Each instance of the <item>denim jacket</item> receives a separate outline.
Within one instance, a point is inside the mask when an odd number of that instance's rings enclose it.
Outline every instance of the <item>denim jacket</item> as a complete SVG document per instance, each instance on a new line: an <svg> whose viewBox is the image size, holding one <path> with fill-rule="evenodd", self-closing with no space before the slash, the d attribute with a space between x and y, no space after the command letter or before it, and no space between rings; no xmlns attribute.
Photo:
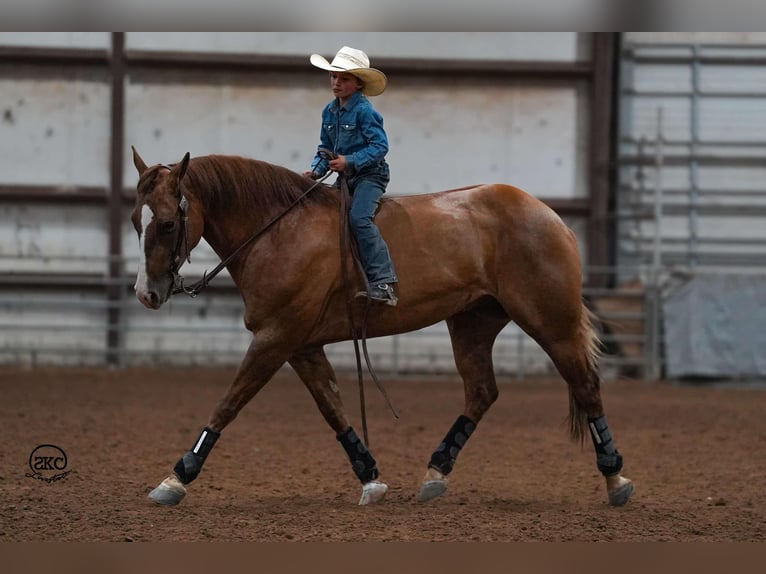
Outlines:
<svg viewBox="0 0 766 574"><path fill-rule="evenodd" d="M380 172L388 176L388 165L385 159L388 149L388 139L383 127L383 118L360 92L356 92L343 107L339 107L337 98L328 103L322 111L322 124L318 149L323 148L333 150L336 154L345 156L347 165L346 171L348 175L376 174ZM329 162L316 154L311 164L311 169L320 177L326 174L329 169Z"/></svg>

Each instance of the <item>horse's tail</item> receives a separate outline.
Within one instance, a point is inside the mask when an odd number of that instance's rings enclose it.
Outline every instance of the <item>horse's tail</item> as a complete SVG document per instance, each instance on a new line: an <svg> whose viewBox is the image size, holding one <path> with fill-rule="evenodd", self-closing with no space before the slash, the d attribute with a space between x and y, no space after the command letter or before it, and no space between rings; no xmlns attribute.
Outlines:
<svg viewBox="0 0 766 574"><path fill-rule="evenodd" d="M583 302L579 329L580 339L583 343L585 356L587 376L589 385L594 387L597 392L600 388L599 361L602 349L602 344L595 328L598 318ZM572 391L572 386L568 384L569 392L569 410L568 425L571 438L582 443L587 433L587 413L580 408Z"/></svg>

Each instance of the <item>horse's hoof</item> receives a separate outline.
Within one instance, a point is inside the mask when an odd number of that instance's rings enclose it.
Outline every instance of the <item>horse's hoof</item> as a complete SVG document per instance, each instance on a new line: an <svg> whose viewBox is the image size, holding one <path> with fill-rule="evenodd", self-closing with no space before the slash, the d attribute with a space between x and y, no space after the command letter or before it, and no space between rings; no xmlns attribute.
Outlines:
<svg viewBox="0 0 766 574"><path fill-rule="evenodd" d="M168 477L148 494L149 499L156 503L161 505L172 506L178 504L185 496L187 491L185 487L175 475Z"/></svg>
<svg viewBox="0 0 766 574"><path fill-rule="evenodd" d="M366 505L376 503L382 500L385 496L388 489L387 485L378 481L371 481L362 485L362 494L358 505Z"/></svg>
<svg viewBox="0 0 766 574"><path fill-rule="evenodd" d="M608 500L610 506L619 507L625 505L628 501L633 492L634 488L632 481L619 475L616 475L612 477L607 477Z"/></svg>
<svg viewBox="0 0 766 574"><path fill-rule="evenodd" d="M427 481L422 484L418 497L418 502L426 502L437 498L446 492L447 488L447 480L430 480L432 481Z"/></svg>
<svg viewBox="0 0 766 574"><path fill-rule="evenodd" d="M421 485L421 488L418 497L418 502L426 502L437 498L446 492L447 488L447 479L442 473L432 468L429 468Z"/></svg>

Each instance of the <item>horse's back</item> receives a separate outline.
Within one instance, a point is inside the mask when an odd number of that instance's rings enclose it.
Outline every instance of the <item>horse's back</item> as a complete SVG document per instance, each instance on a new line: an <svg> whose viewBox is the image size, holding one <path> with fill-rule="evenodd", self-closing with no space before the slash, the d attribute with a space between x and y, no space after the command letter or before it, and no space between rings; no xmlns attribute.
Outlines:
<svg viewBox="0 0 766 574"><path fill-rule="evenodd" d="M376 219L382 226L393 223L399 230L406 220L418 225L441 227L445 230L463 230L457 238L474 231L483 231L489 233L502 230L503 237L514 236L518 242L561 233L568 237L571 233L557 213L542 201L520 188L507 184L493 183L476 185L417 195L388 197L382 203L380 211Z"/></svg>

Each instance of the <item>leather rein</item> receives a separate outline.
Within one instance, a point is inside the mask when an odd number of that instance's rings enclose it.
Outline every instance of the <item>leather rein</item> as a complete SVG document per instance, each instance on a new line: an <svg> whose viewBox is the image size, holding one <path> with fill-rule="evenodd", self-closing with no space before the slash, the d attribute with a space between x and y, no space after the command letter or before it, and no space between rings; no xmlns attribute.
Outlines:
<svg viewBox="0 0 766 574"><path fill-rule="evenodd" d="M252 243L267 231L299 203L333 172L329 173L319 179L281 212L274 217L247 239L226 258L219 263L211 272L205 271L202 278L189 287L185 286L183 277L179 274L179 270L184 259L191 264L191 253L188 247L188 202L183 194L179 204L180 218L183 229L183 235L179 235L179 239L176 249L173 266L171 270L173 278L173 286L171 294L185 293L192 298L196 297L209 283L215 277L232 261L240 254L243 249ZM185 251L185 257L181 254Z"/></svg>

